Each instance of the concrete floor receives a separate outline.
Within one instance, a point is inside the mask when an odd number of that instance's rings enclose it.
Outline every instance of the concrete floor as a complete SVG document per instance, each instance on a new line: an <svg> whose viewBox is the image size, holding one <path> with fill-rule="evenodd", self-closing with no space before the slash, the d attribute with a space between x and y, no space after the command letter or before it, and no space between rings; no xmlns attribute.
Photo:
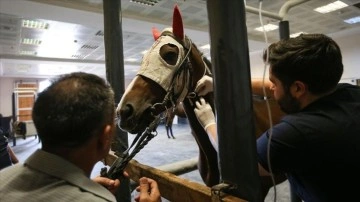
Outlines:
<svg viewBox="0 0 360 202"><path fill-rule="evenodd" d="M176 139L168 139L165 131L165 127L161 124L158 128L158 135L151 140L134 158L136 160L141 163L154 167L189 159L192 158L197 157L198 153L198 148L196 143L190 132L190 128L188 124L180 124L173 124L173 131ZM17 145L12 148L22 163L31 153L42 146L34 136L30 136L24 140L20 138L17 139ZM286 182L276 186L276 202L286 202L290 201L289 188L287 180ZM183 178L203 184L200 176L198 170L197 170L181 175ZM99 175L100 169L104 166L102 162L96 164L92 173L92 177ZM273 188L269 193L265 200L267 202L275 201ZM135 135L129 135L129 143L131 143ZM163 198L162 202L167 202L167 200ZM137 195L136 191L134 191L133 196ZM12 142L9 143L12 147Z"/></svg>

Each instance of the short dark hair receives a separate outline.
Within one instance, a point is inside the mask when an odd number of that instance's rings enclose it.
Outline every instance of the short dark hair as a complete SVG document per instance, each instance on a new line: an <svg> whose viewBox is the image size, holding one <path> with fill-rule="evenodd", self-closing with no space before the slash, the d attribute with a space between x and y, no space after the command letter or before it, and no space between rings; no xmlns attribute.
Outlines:
<svg viewBox="0 0 360 202"><path fill-rule="evenodd" d="M295 38L286 39L272 44L264 51L263 59L266 63L268 56L268 62L270 66L272 73L281 81L285 88L288 88L294 81L298 80L307 84L310 92L317 94L327 93L335 88L341 78L343 71L342 55L340 48L336 42L329 37L323 34L302 34ZM267 56L267 51L270 54Z"/></svg>
<svg viewBox="0 0 360 202"><path fill-rule="evenodd" d="M103 79L95 75L81 72L62 75L52 81L51 85L38 95L33 108L32 116L38 135L41 140L43 145L58 147L65 147L72 148L84 144L93 136L101 133L105 125L114 123L115 106L114 99L114 94L109 84Z"/></svg>

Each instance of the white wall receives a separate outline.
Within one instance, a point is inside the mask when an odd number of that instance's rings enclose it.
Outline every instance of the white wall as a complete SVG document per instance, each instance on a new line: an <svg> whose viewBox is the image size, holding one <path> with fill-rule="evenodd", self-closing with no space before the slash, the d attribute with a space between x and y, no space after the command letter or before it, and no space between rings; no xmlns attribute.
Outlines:
<svg viewBox="0 0 360 202"><path fill-rule="evenodd" d="M264 68L265 68L262 58L263 50L258 50L260 51L254 51L249 54L250 59L251 73L251 77L254 78L263 78L264 74ZM265 75L267 79L268 77L268 68L265 72L266 73Z"/></svg>
<svg viewBox="0 0 360 202"><path fill-rule="evenodd" d="M4 78L0 77L0 113L4 116L11 116L12 114L12 91L13 93L15 79L11 78Z"/></svg>
<svg viewBox="0 0 360 202"><path fill-rule="evenodd" d="M360 70L359 72L360 64L360 32L358 32L355 36L351 37L349 37L345 36L340 38L336 38L336 42L338 43L342 50L344 69L343 78L360 78Z"/></svg>

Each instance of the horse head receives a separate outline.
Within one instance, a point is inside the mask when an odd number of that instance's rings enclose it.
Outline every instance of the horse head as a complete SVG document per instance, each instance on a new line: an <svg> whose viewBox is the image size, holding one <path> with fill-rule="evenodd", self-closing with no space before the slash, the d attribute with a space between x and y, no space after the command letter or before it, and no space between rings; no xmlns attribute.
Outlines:
<svg viewBox="0 0 360 202"><path fill-rule="evenodd" d="M173 24L171 28L167 28L160 32L154 27L152 31L155 42L144 56L139 70L136 76L128 86L116 110L116 113L119 119L119 124L120 128L131 133L138 133L144 131L149 124L162 112L171 107L176 105L180 102L194 90L196 83L208 70L205 63L201 60L202 56L196 47L184 33L181 15L177 6L174 7Z"/></svg>

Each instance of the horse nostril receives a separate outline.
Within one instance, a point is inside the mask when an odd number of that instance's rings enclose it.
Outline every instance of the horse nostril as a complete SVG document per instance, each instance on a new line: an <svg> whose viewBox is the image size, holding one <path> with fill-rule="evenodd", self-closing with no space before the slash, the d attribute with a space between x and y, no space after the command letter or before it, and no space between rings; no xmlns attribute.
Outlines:
<svg viewBox="0 0 360 202"><path fill-rule="evenodd" d="M121 119L126 120L132 115L134 110L132 106L130 104L126 104L124 108L120 110L120 115Z"/></svg>

